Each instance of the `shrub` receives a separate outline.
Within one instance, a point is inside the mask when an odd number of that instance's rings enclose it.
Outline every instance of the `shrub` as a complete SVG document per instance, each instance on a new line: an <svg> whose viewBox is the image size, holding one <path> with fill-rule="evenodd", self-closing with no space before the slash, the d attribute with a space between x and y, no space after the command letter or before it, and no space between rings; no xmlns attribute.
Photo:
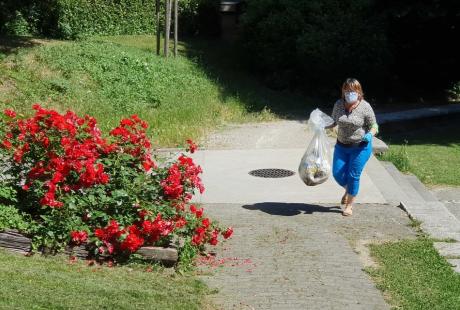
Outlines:
<svg viewBox="0 0 460 310"><path fill-rule="evenodd" d="M446 92L447 92L448 99L452 101L459 101L460 99L460 81L454 83L452 83L450 87Z"/></svg>
<svg viewBox="0 0 460 310"><path fill-rule="evenodd" d="M197 34L209 36L215 36L220 34L220 17L219 8L220 0L183 0L179 2L179 7L180 31L184 34L189 35L193 35Z"/></svg>
<svg viewBox="0 0 460 310"><path fill-rule="evenodd" d="M303 0L299 1L283 0L255 0L248 2L247 11L243 17L241 42L247 63L264 74L269 85L275 88L299 87L303 89L318 91L318 87L335 88L348 76L356 76L363 80L379 80L385 76L385 63L389 56L382 19L372 12L372 1L352 0L343 1L335 0L320 1Z"/></svg>
<svg viewBox="0 0 460 310"><path fill-rule="evenodd" d="M26 36L31 34L31 30L29 25L25 18L23 16L21 12L15 10L15 14L12 19L6 22L3 27L4 27L4 32L9 35L11 35Z"/></svg>
<svg viewBox="0 0 460 310"><path fill-rule="evenodd" d="M63 0L57 0L57 25L60 36L64 38L71 38L86 37L94 35L144 34L145 33L153 33L155 29L154 10L154 1L140 0Z"/></svg>
<svg viewBox="0 0 460 310"><path fill-rule="evenodd" d="M45 0L41 1L25 0L9 0L0 2L0 32L12 35L40 35L71 39L87 37L94 35L149 34L156 32L155 11L155 0ZM194 35L198 33L205 34L218 34L219 30L218 0L180 0L179 5L180 31L184 34ZM161 19L164 20L164 0L161 0Z"/></svg>
<svg viewBox="0 0 460 310"><path fill-rule="evenodd" d="M43 0L39 1L31 0L6 0L0 2L0 33L3 33L11 35L56 35L56 10L57 4L56 0Z"/></svg>
<svg viewBox="0 0 460 310"><path fill-rule="evenodd" d="M30 219L26 232L32 236L34 250L45 249L49 251L58 251L69 244L77 245L84 244L95 256L107 255L119 260L128 258L143 245L166 245L174 239L182 238L186 245L200 249L206 243L217 245L219 234L228 239L232 230L223 230L203 214L203 210L189 203L196 189L204 191L200 176L201 170L190 157L183 155L158 167L152 155L152 146L146 134L147 124L135 115L120 121L120 125L110 131L109 137L104 137L94 118L89 116L80 117L71 111L61 114L53 110L46 110L37 104L33 106L35 113L31 118L18 118L13 110L5 110L1 124L4 129L1 139L1 151L9 160L14 178L7 183L17 195L12 195L5 191L5 196L13 196L16 210ZM196 150L196 146L192 141L188 141L190 153Z"/></svg>

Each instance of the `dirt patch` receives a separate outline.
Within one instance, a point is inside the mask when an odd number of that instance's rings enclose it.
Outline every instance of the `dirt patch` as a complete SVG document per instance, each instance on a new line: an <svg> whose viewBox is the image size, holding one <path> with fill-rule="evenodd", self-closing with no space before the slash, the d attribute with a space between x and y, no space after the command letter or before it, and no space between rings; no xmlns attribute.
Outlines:
<svg viewBox="0 0 460 310"><path fill-rule="evenodd" d="M386 242L387 241L381 240L374 240L370 239L372 240L357 240L352 246L355 252L358 256L364 268L376 268L379 266L378 264L373 258L370 253L369 245L372 244L382 244Z"/></svg>
<svg viewBox="0 0 460 310"><path fill-rule="evenodd" d="M16 85L14 81L10 79L5 78L1 80L0 81L0 98L2 101L5 100L11 99L17 91L17 89Z"/></svg>

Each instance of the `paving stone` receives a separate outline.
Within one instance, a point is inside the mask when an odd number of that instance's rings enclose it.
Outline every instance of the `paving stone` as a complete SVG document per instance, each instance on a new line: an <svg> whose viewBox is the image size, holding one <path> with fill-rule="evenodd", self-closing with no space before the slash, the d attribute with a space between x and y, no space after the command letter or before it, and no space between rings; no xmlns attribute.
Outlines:
<svg viewBox="0 0 460 310"><path fill-rule="evenodd" d="M449 211L459 220L460 220L460 202L456 203L450 202L444 202L444 204Z"/></svg>
<svg viewBox="0 0 460 310"><path fill-rule="evenodd" d="M211 288L217 288L220 292L212 297L220 309L389 309L381 293L363 270L364 266L352 245L362 239L376 241L415 238L415 233L410 229L408 216L400 209L390 205L368 204L355 205L353 217L348 218L342 217L339 206L330 204L318 205L280 203L251 205L225 204L209 204L204 206L207 213L224 225L234 225L234 236L216 248L217 253L216 262L223 258L225 262L215 267L205 264L200 265L201 277Z"/></svg>
<svg viewBox="0 0 460 310"><path fill-rule="evenodd" d="M460 259L448 259L447 261L451 264L455 272L460 273Z"/></svg>
<svg viewBox="0 0 460 310"><path fill-rule="evenodd" d="M445 257L460 258L460 243L456 242L457 243L445 242L435 242L434 245L435 247L441 255Z"/></svg>

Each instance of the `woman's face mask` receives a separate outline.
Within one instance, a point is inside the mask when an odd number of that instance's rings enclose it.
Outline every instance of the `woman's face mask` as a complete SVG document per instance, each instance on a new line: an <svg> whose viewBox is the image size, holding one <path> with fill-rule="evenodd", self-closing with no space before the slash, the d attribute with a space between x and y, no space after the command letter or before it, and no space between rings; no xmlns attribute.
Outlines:
<svg viewBox="0 0 460 310"><path fill-rule="evenodd" d="M357 101L359 96L357 92L351 91L347 92L345 92L344 97L345 97L345 101L350 104L351 103L353 103Z"/></svg>

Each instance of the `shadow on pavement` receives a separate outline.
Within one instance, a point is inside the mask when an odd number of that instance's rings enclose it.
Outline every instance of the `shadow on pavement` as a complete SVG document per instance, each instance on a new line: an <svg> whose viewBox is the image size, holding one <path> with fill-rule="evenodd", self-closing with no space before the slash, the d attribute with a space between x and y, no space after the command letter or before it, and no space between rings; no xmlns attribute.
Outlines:
<svg viewBox="0 0 460 310"><path fill-rule="evenodd" d="M342 212L339 206L330 207L326 207L318 205L305 204L299 203L289 203L267 202L266 202L249 205L241 206L245 209L250 210L259 210L266 213L273 215L288 216L293 216L301 214L311 214L316 212L321 213L329 212L330 213L342 213Z"/></svg>

